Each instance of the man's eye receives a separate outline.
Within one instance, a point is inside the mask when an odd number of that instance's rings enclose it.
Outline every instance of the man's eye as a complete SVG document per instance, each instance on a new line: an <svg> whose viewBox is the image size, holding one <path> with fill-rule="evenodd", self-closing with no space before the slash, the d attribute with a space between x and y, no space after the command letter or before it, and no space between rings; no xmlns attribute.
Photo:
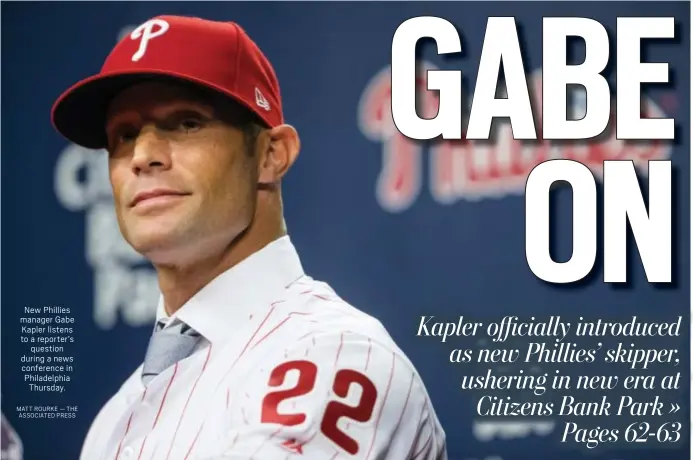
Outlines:
<svg viewBox="0 0 693 460"><path fill-rule="evenodd" d="M186 131L191 131L198 130L202 125L201 121L199 119L195 118L188 117L181 120L180 125L180 127Z"/></svg>
<svg viewBox="0 0 693 460"><path fill-rule="evenodd" d="M125 130L118 134L118 141L121 142L128 142L132 141L136 139L138 132L134 129L128 129L130 130Z"/></svg>
<svg viewBox="0 0 693 460"><path fill-rule="evenodd" d="M124 127L112 131L109 135L109 145L112 147L120 145L131 142L135 140L138 134L138 130L133 127Z"/></svg>

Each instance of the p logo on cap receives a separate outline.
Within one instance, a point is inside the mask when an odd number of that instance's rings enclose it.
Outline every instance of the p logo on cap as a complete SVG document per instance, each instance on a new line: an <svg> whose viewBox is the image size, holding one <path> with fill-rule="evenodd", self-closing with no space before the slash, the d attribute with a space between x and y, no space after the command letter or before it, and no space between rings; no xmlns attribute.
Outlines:
<svg viewBox="0 0 693 460"><path fill-rule="evenodd" d="M132 61L134 62L138 61L145 55L149 41L152 39L160 36L167 32L169 28L169 22L159 18L146 21L146 22L134 29L130 36L131 40L140 40L140 44L138 50L132 57Z"/></svg>

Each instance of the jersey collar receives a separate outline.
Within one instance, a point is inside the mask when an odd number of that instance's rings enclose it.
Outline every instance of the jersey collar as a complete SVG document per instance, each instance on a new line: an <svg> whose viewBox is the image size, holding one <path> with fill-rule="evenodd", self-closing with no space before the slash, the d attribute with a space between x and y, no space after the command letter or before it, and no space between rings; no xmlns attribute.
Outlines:
<svg viewBox="0 0 693 460"><path fill-rule="evenodd" d="M205 339L214 344L224 342L233 336L237 325L247 323L249 315L261 313L271 308L270 304L280 296L287 286L305 275L299 257L288 235L283 236L221 274L204 287L178 310L171 318L183 321L201 334ZM160 294L156 321L167 316L164 306L163 298Z"/></svg>

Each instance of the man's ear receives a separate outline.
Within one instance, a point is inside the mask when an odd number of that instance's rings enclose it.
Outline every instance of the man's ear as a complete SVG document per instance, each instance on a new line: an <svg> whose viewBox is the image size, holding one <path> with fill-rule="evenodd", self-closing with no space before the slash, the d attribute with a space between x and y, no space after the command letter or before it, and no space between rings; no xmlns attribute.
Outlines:
<svg viewBox="0 0 693 460"><path fill-rule="evenodd" d="M289 125L284 124L263 132L257 144L258 151L256 153L259 159L258 164L258 183L267 185L279 183L295 161L298 155L300 148L300 140L297 132L295 128Z"/></svg>

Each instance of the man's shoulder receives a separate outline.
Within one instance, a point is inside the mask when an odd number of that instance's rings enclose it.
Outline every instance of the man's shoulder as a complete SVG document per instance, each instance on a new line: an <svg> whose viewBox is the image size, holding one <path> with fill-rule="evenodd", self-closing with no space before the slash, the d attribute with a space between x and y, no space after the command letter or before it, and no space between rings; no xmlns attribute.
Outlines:
<svg viewBox="0 0 693 460"><path fill-rule="evenodd" d="M276 304L274 323L265 326L270 331L286 330L284 334L277 334L270 343L265 342L262 350L254 349L261 355L252 357L255 362L262 362L245 381L243 390L248 396L245 400L252 407L266 407L256 401L265 401L268 393L276 394L276 387L290 374L297 383L292 393L294 411L309 415L305 424L294 427L292 439L312 439L313 448L325 441L312 436L326 426L329 430L325 437L334 432L330 424L342 417L352 417L364 424L362 429L350 433L351 439L338 435L356 451L358 446L364 447L363 453L389 452L392 458L409 458L418 452L418 458L444 458L445 437L424 384L414 365L399 347L379 320L354 306L340 296L326 283L310 279L303 279L291 288L286 300Z"/></svg>
<svg viewBox="0 0 693 460"><path fill-rule="evenodd" d="M109 412L113 410L120 410L125 405L129 403L129 399L134 395L141 393L143 387L141 381L142 364L139 364L126 378L119 387L106 401L97 415L97 418L102 417L109 418Z"/></svg>
<svg viewBox="0 0 693 460"><path fill-rule="evenodd" d="M384 374L389 381L390 374L413 379L415 386L423 386L415 366L395 341L380 320L355 306L343 298L327 283L305 276L291 285L287 290L286 297L276 303L273 319L264 326L273 336L273 340L266 340L267 333L261 334L264 346L257 350L265 361L282 363L290 356L298 357L306 356L323 367L329 367L335 372L343 368L360 369L367 374Z"/></svg>
<svg viewBox="0 0 693 460"><path fill-rule="evenodd" d="M364 342L388 349L399 354L404 355L380 320L341 297L328 283L308 277L305 277L290 287L288 297L291 301L291 305L287 305L291 319L294 324L293 333L295 341L320 337L324 339L346 341L353 343Z"/></svg>
<svg viewBox="0 0 693 460"><path fill-rule="evenodd" d="M121 385L115 393L110 396L102 406L90 425L88 432L82 447L81 459L85 459L92 452L98 451L110 433L109 429L112 425L114 420L118 418L132 396L141 391L141 383L140 378L142 365L139 365L126 379Z"/></svg>

